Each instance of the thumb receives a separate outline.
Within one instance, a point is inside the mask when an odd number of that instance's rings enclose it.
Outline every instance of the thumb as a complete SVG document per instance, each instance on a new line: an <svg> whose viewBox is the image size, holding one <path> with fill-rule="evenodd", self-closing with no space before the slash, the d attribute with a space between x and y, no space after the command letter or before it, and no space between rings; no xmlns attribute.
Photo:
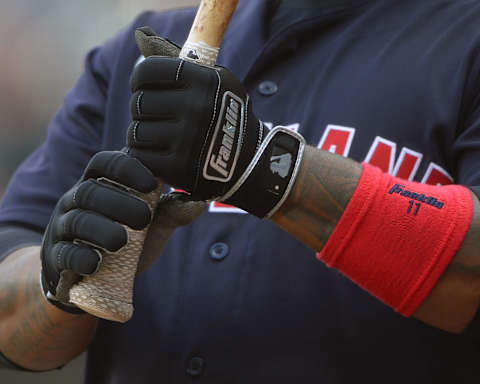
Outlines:
<svg viewBox="0 0 480 384"><path fill-rule="evenodd" d="M203 213L209 204L209 202L192 200L189 196L183 193L169 193L162 196L158 204L152 223L153 226L158 225L167 228L176 228L190 223Z"/></svg>
<svg viewBox="0 0 480 384"><path fill-rule="evenodd" d="M151 266L163 250L174 230L179 227L190 223L203 213L208 206L208 202L191 200L189 196L181 193L170 193L162 196L157 207L154 218L150 227L143 247L143 251L137 269L137 274Z"/></svg>
<svg viewBox="0 0 480 384"><path fill-rule="evenodd" d="M144 57L155 56L161 56L178 57L181 49L180 47L168 40L157 36L155 32L150 26L145 26L140 28L136 29L135 33L136 43L139 48L141 53Z"/></svg>

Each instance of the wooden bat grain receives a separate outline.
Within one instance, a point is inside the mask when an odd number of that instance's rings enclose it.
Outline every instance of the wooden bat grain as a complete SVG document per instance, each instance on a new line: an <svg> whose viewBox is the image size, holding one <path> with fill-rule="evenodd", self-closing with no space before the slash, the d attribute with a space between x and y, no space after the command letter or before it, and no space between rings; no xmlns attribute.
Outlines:
<svg viewBox="0 0 480 384"><path fill-rule="evenodd" d="M181 58L201 64L205 65L214 66L218 55L220 45L231 18L238 3L238 0L203 0L200 5L188 37L180 54Z"/></svg>
<svg viewBox="0 0 480 384"><path fill-rule="evenodd" d="M216 48L220 47L221 42L237 4L239 0L203 0L200 5L188 37L187 42L204 42L210 46Z"/></svg>

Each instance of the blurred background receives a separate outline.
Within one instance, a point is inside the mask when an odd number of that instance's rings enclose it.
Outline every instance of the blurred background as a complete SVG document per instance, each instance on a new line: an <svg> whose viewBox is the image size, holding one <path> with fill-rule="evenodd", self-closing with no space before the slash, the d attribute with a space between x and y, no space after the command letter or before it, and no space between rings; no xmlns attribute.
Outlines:
<svg viewBox="0 0 480 384"><path fill-rule="evenodd" d="M144 10L157 10L190 6L199 2L194 0L54 0L0 0L0 90L0 171L0 197L12 172L23 158L44 138L46 125L61 103L64 95L68 89L72 87L82 70L84 54L91 48L102 43Z"/></svg>
<svg viewBox="0 0 480 384"><path fill-rule="evenodd" d="M184 7L197 4L198 0L32 0L0 1L0 199L11 175L20 162L43 140L49 120L62 103L64 94L72 87L82 70L84 56L89 49L100 44L133 19L139 13L145 10L158 10ZM50 383L74 384L83 382L83 371L84 357L82 356L63 369L55 372L42 374L16 373L0 370L0 384Z"/></svg>

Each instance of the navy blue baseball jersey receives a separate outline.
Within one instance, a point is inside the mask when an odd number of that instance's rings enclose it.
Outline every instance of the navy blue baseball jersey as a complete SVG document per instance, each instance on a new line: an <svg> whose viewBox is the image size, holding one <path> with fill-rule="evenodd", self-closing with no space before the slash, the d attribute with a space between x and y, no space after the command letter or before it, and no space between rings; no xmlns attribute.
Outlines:
<svg viewBox="0 0 480 384"><path fill-rule="evenodd" d="M102 320L88 354L86 383L95 383L227 383L425 383L479 383L480 345L464 335L453 335L400 315L315 258L314 252L267 220L260 220L235 208L214 202L197 221L176 231L155 264L137 277L134 296L135 314L125 325ZM242 0L223 41L219 62L233 71L243 81L251 96L254 113L269 125L284 125L303 134L310 145L373 164L399 177L434 184L480 185L480 50L480 1L465 0L329 1L319 10L285 21L283 27L268 28L267 2ZM88 53L85 71L50 124L46 142L24 162L13 178L0 208L0 223L45 229L57 199L77 181L90 157L97 151L123 148L129 120L129 78L140 54L134 42L134 28L146 25L181 45L185 40L195 12L192 8L161 13L146 13L105 44Z"/></svg>

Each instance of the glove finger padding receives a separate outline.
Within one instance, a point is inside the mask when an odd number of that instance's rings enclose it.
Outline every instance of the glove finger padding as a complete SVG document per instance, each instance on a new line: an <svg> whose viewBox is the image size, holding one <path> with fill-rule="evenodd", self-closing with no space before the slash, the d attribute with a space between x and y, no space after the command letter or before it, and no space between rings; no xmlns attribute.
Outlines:
<svg viewBox="0 0 480 384"><path fill-rule="evenodd" d="M98 269L102 260L102 254L97 250L82 244L75 244L67 242L58 242L53 248L52 253L58 255L58 266L63 268L59 274L58 281L55 292L55 296L46 294L50 299L54 299L61 303L68 305L70 299L69 292L72 286L80 281L82 277L90 274L94 274ZM44 291L47 284L43 281Z"/></svg>
<svg viewBox="0 0 480 384"><path fill-rule="evenodd" d="M149 227L139 230L133 230L125 226L128 234L128 243L118 251L112 253L106 252L103 256L103 260L97 273L92 276L84 277L82 281L72 287L70 291L70 301L87 312L101 318L121 322L127 322L133 314L133 290L135 277ZM160 198L163 185L160 184L157 189L141 197L150 207L153 213Z"/></svg>
<svg viewBox="0 0 480 384"><path fill-rule="evenodd" d="M137 273L142 272L150 266L162 252L170 236L177 228L191 223L203 213L208 205L208 203L203 201L194 201L189 196L182 193L172 193L163 195L157 207L154 218L150 227L145 241L142 255L138 267Z"/></svg>
<svg viewBox="0 0 480 384"><path fill-rule="evenodd" d="M61 201L65 203L64 207L65 211L77 208L84 211L94 212L115 222L124 224L134 229L142 229L151 222L151 213L146 204L139 198L126 191L106 182L90 179L80 184L77 188L73 188ZM155 189L154 185L150 190ZM135 215L130 214L135 211Z"/></svg>
<svg viewBox="0 0 480 384"><path fill-rule="evenodd" d="M82 177L76 185L59 199L45 232L41 251L42 269L42 286L47 299L59 308L72 312L69 293L71 286L85 276L94 274L101 266L105 266L106 255L115 258L124 253L132 241L132 232L145 232L153 214L149 201L158 201L163 183L159 185L150 171L137 160L122 152L99 152L89 162ZM137 252L137 261L141 251L141 246Z"/></svg>

